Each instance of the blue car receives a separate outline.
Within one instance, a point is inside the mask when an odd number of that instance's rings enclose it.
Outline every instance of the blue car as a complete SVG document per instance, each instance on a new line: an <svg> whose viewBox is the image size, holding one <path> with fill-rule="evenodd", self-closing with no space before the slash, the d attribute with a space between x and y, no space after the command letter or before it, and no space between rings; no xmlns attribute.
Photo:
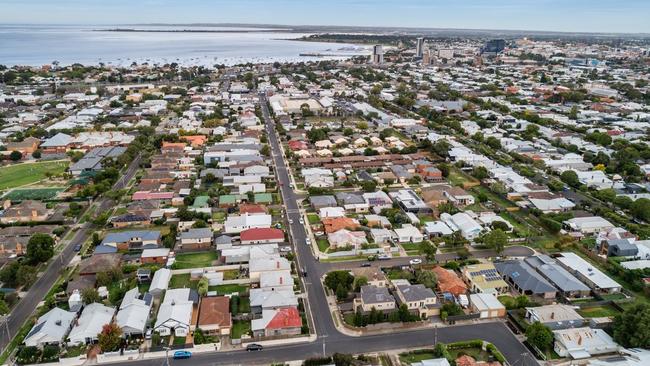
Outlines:
<svg viewBox="0 0 650 366"><path fill-rule="evenodd" d="M192 355L192 353L188 351L180 350L179 351L175 351L173 355L173 359L187 359L191 357Z"/></svg>

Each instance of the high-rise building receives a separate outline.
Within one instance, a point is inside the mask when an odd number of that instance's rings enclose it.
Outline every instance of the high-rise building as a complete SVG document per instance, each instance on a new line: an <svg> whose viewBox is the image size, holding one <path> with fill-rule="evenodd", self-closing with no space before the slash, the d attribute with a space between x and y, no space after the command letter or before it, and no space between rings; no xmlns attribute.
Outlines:
<svg viewBox="0 0 650 366"><path fill-rule="evenodd" d="M503 39L493 39L495 40L491 40L487 41L481 51L481 53L495 54L495 55L504 51L505 47L505 40Z"/></svg>
<svg viewBox="0 0 650 366"><path fill-rule="evenodd" d="M421 37L418 37L416 41L416 57L421 58L423 57L425 43L425 39Z"/></svg>
<svg viewBox="0 0 650 366"><path fill-rule="evenodd" d="M382 45L376 45L373 47L372 62L372 63L377 64L382 64L384 61L384 53Z"/></svg>

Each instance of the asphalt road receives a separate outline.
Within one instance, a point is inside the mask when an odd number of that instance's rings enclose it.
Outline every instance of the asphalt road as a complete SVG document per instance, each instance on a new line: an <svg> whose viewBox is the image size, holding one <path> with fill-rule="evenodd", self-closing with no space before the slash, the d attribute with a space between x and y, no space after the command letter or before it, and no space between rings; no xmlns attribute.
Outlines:
<svg viewBox="0 0 650 366"><path fill-rule="evenodd" d="M92 232L92 225L88 223L84 223L77 231L66 247L55 258L46 268L40 277L35 282L20 301L13 309L8 319L8 324L1 327L2 331L0 335L0 347L3 351L25 322L31 315L61 274L64 268L67 267L72 259L76 254L74 250L75 245L84 243ZM113 190L118 190L123 189L134 176L138 169L141 156L137 156L124 173L113 186ZM96 212L103 212L111 208L113 204L112 200L105 198L101 198L97 203L98 207ZM8 328L9 334L6 333Z"/></svg>

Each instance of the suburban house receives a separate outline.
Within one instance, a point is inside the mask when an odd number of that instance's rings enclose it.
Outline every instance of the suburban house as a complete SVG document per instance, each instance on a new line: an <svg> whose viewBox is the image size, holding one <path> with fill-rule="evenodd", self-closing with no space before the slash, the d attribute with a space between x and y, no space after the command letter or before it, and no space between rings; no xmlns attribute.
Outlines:
<svg viewBox="0 0 650 366"><path fill-rule="evenodd" d="M505 317L506 313L506 309L504 305L500 302L494 294L490 293L476 293L474 294L470 294L469 298L472 312L476 313L480 313L480 319L488 318Z"/></svg>
<svg viewBox="0 0 650 366"><path fill-rule="evenodd" d="M403 224L401 228L398 228L393 230L397 238L400 243L407 243L409 242L416 243L423 242L424 238L423 234L419 230L419 229L411 224Z"/></svg>
<svg viewBox="0 0 650 366"><path fill-rule="evenodd" d="M284 336L297 335L301 334L302 320L296 306L275 309L263 310L261 318L251 320L251 328L254 337L266 337L283 335Z"/></svg>
<svg viewBox="0 0 650 366"><path fill-rule="evenodd" d="M474 264L463 267L462 273L464 279L469 285L472 292L481 293L502 294L508 291L508 284L501 278L493 263L482 263L480 264Z"/></svg>
<svg viewBox="0 0 650 366"><path fill-rule="evenodd" d="M374 308L379 311L384 312L393 312L396 308L396 304L395 300L386 287L380 287L372 285L365 285L361 287L359 296L354 299L354 308L356 309L360 308L364 313L369 312Z"/></svg>
<svg viewBox="0 0 650 366"><path fill-rule="evenodd" d="M198 294L195 290L186 288L180 289L170 289L165 292L164 299L160 306L153 330L158 332L162 336L168 336L173 333L176 337L184 337L189 334L192 320L192 314L194 310L194 305L198 303L199 298Z"/></svg>
<svg viewBox="0 0 650 366"><path fill-rule="evenodd" d="M534 307L527 307L525 318L529 323L539 322L554 330L581 327L585 325L585 320L572 306L563 304L552 304L554 305L549 305Z"/></svg>
<svg viewBox="0 0 650 366"><path fill-rule="evenodd" d="M27 335L24 340L25 345L29 347L41 347L45 345L56 344L62 344L65 340L65 336L71 328L76 315L74 312L71 312L55 307L40 317Z"/></svg>
<svg viewBox="0 0 650 366"><path fill-rule="evenodd" d="M111 323L115 312L114 308L105 306L98 303L93 303L85 306L81 314L68 336L68 344L72 345L89 344L97 341L97 335L101 332L104 325Z"/></svg>
<svg viewBox="0 0 650 366"><path fill-rule="evenodd" d="M533 296L539 297L548 300L555 299L557 293L556 288L525 262L516 260L494 263L495 267L504 280L515 290L522 295Z"/></svg>
<svg viewBox="0 0 650 366"><path fill-rule="evenodd" d="M465 212L458 212L457 214L451 215L447 213L442 213L440 216L441 220L453 231L460 231L462 235L465 239L470 240L477 238L481 233L483 231L483 227L473 218L469 214Z"/></svg>
<svg viewBox="0 0 650 366"><path fill-rule="evenodd" d="M459 277L452 271L439 266L433 267L433 271L436 275L437 279L438 290L442 293L449 293L455 296L463 295L467 293L467 286L460 277Z"/></svg>
<svg viewBox="0 0 650 366"><path fill-rule="evenodd" d="M553 331L554 339L554 350L560 357L569 357L572 359L584 359L599 355L618 352L619 348L618 344L613 341L612 337L607 334L603 329L594 329L587 327L581 328L574 328L557 330Z"/></svg>
<svg viewBox="0 0 650 366"><path fill-rule="evenodd" d="M563 226L569 230L574 232L578 232L584 235L597 233L602 231L606 231L614 228L614 225L605 219L599 216L595 216L591 217L579 217L570 219L563 222Z"/></svg>
<svg viewBox="0 0 650 366"><path fill-rule="evenodd" d="M262 244L277 243L284 242L285 238L284 233L282 230L274 228L254 228L250 229L244 230L240 232L240 238L241 244Z"/></svg>
<svg viewBox="0 0 650 366"><path fill-rule="evenodd" d="M361 231L350 231L346 229L342 229L327 235L329 243L331 248L337 248L350 247L356 249L363 245L368 243L366 237L365 232Z"/></svg>
<svg viewBox="0 0 650 366"><path fill-rule="evenodd" d="M160 296L163 292L167 290L171 276L171 270L164 268L156 270L154 274L149 288L149 292L154 296Z"/></svg>
<svg viewBox="0 0 650 366"><path fill-rule="evenodd" d="M290 289L279 287L281 288L258 288L250 290L250 301L251 313L258 315L262 314L264 310L270 310L293 306L298 306L298 300L292 288Z"/></svg>
<svg viewBox="0 0 650 366"><path fill-rule="evenodd" d="M169 255L171 249L165 248L155 248L153 249L144 249L141 254L140 259L141 264L153 264L166 265Z"/></svg>
<svg viewBox="0 0 650 366"><path fill-rule="evenodd" d="M571 252L563 252L557 259L561 266L574 275L582 282L588 285L592 290L605 293L616 293L621 291L621 285L585 260L576 254Z"/></svg>
<svg viewBox="0 0 650 366"><path fill-rule="evenodd" d="M378 287L387 287L389 283L387 278L383 271L378 269L375 267L356 267L351 270L356 278L360 277L364 277L368 280L368 285L372 285Z"/></svg>
<svg viewBox="0 0 650 366"><path fill-rule="evenodd" d="M430 289L421 284L414 285L408 284L396 284L395 289L396 299L399 304L406 304L409 311L414 313L422 318L426 318L439 314L441 305L439 304L435 293Z"/></svg>
<svg viewBox="0 0 650 366"><path fill-rule="evenodd" d="M338 231L342 229L355 230L360 227L359 221L355 219L347 217L329 217L321 219L325 233L329 234Z"/></svg>
<svg viewBox="0 0 650 366"><path fill-rule="evenodd" d="M547 255L542 254L525 258L524 260L529 266L533 268L543 277L547 280L564 296L568 298L579 298L589 296L591 291L590 288L559 264L552 258Z"/></svg>
<svg viewBox="0 0 650 366"><path fill-rule="evenodd" d="M271 227L272 221L271 215L266 214L262 215L258 214L253 215L249 214L244 214L239 216L229 216L226 220L224 227L224 232L228 234L235 234L240 233L245 230L253 228L267 228Z"/></svg>
<svg viewBox="0 0 650 366"><path fill-rule="evenodd" d="M119 250L131 250L138 249L159 248L161 237L161 231L124 231L122 232L116 232L110 233L102 240L101 245L116 247Z"/></svg>
<svg viewBox="0 0 650 366"><path fill-rule="evenodd" d="M137 286L126 292L122 301L116 316L116 323L120 328L125 336L140 335L144 335L145 333L153 300L153 296L146 292L142 297Z"/></svg>
<svg viewBox="0 0 650 366"><path fill-rule="evenodd" d="M213 240L213 234L211 228L192 228L187 231L180 233L180 240L179 249L184 250L197 250L208 249L212 246Z"/></svg>
<svg viewBox="0 0 650 366"><path fill-rule="evenodd" d="M220 296L210 296L208 297L202 297L200 305L197 326L200 329L210 335L229 335L232 325L232 319L230 311L230 300L228 297Z"/></svg>
<svg viewBox="0 0 650 366"><path fill-rule="evenodd" d="M290 270L291 266L289 262L286 258L277 256L278 257L269 257L251 258L249 265L249 278L254 282L259 282L260 277L262 273L267 272Z"/></svg>
<svg viewBox="0 0 650 366"><path fill-rule="evenodd" d="M48 209L45 204L39 201L25 200L13 206L10 200L5 200L3 204L4 210L0 218L0 223L5 224L10 224L20 222L42 222L47 220L52 211Z"/></svg>

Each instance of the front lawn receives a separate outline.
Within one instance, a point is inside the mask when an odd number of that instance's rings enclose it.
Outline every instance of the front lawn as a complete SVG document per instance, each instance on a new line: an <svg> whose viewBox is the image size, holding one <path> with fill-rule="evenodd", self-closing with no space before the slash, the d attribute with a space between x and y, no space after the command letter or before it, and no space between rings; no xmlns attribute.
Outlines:
<svg viewBox="0 0 650 366"><path fill-rule="evenodd" d="M316 214L311 213L307 215L307 216L309 224L314 225L314 224L318 224L321 222L319 216Z"/></svg>
<svg viewBox="0 0 650 366"><path fill-rule="evenodd" d="M200 268L213 266L213 262L217 260L218 256L214 250L209 252L187 253L176 254L176 260L173 266L174 269L181 269Z"/></svg>
<svg viewBox="0 0 650 366"><path fill-rule="evenodd" d="M420 253L420 244L422 243L412 243L408 242L410 243L400 243L400 244L405 251L410 255L416 255Z"/></svg>
<svg viewBox="0 0 650 366"><path fill-rule="evenodd" d="M318 247L321 252L326 252L329 248L329 243L327 239L325 238L316 239Z"/></svg>
<svg viewBox="0 0 650 366"><path fill-rule="evenodd" d="M231 331L231 338L234 339L241 339L241 336L245 334L250 334L251 328L251 326L250 321L245 321L235 320L233 323Z"/></svg>

